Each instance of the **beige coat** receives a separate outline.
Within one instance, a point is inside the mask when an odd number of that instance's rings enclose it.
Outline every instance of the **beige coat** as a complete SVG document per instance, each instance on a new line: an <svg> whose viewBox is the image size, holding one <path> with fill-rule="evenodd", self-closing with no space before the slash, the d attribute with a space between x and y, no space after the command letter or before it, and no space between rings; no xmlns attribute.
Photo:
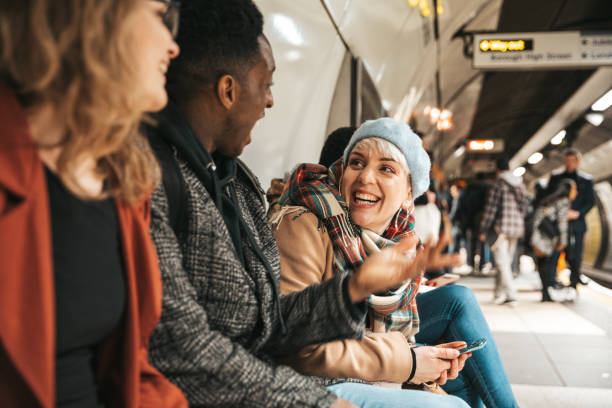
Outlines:
<svg viewBox="0 0 612 408"><path fill-rule="evenodd" d="M286 358L282 362L307 375L324 376L336 378L356 378L371 382L382 381L400 383L407 379L411 371L412 361L409 345L404 336L399 331L386 333L367 333L362 340L344 340L306 347L294 356ZM275 229L275 234L281 256L281 272L280 289L283 294L299 291L310 285L329 279L333 276L333 248L331 240L324 226L319 224L317 217L311 212L304 213L296 218L302 211L285 214Z"/></svg>

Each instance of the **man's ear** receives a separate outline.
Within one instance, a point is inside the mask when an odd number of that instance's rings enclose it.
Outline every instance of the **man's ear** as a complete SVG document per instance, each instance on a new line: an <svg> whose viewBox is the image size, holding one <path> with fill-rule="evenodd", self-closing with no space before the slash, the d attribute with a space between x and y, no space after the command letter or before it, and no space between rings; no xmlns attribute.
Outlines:
<svg viewBox="0 0 612 408"><path fill-rule="evenodd" d="M237 80L232 75L226 74L221 77L217 83L216 92L218 98L221 104L225 109L230 110L235 104L237 100L239 92L239 85Z"/></svg>

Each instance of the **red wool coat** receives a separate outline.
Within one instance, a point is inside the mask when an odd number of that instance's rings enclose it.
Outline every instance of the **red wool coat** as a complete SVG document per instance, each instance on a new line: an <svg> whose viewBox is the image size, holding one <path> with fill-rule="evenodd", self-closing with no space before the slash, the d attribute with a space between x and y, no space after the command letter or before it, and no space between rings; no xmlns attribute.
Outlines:
<svg viewBox="0 0 612 408"><path fill-rule="evenodd" d="M24 112L10 90L0 83L0 407L36 407L53 408L55 403L55 304L49 204L44 169L36 147L30 136ZM128 295L121 327L100 348L98 379L107 393L107 407L187 407L187 403L180 391L149 364L147 356L148 338L161 313L161 281L155 249L149 235L149 201L145 200L131 207L123 203L117 203Z"/></svg>

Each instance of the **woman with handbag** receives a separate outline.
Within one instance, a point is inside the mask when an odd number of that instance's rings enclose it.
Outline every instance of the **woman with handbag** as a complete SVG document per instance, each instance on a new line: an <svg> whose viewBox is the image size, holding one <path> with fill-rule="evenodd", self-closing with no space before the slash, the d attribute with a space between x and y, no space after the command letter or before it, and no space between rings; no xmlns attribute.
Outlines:
<svg viewBox="0 0 612 408"><path fill-rule="evenodd" d="M443 384L446 392L459 397L472 407L499 407L517 407L516 403L491 333L474 296L469 289L458 285L445 286L416 296L420 282L418 277L393 290L368 297L367 305L354 305L368 308L369 330L362 339L335 341L307 347L295 355L288 356L282 362L305 374L334 378L339 383L331 386L332 390L347 400L358 403L375 400L381 407L426 407L457 406L457 400L420 391L385 388L345 381L347 378L364 382L400 387L402 383L421 384L428 382ZM406 125L389 118L366 122L354 133L342 158L328 168L316 165L302 164L291 175L272 220L281 256L281 292L290 293L329 279L337 273L349 273L361 264L365 258L375 256L382 249L413 236L415 245L413 197L422 195L429 186L430 162L419 137ZM446 361L442 353L483 337L488 339L487 345L466 360L467 354ZM445 244L445 239L440 239L435 249L422 265L422 270L441 268L456 258L452 255L438 255ZM440 345L415 347L414 340L421 343Z"/></svg>
<svg viewBox="0 0 612 408"><path fill-rule="evenodd" d="M568 245L568 226L567 213L570 208L571 203L577 196L577 187L575 181L568 179L564 179L560 183L556 191L541 200L535 212L533 224L534 228L531 238L531 244L535 255L542 286L542 302L559 301L564 300L564 294L559 290L560 284L556 282L555 275L557 265L551 262L552 251L562 251Z"/></svg>
<svg viewBox="0 0 612 408"><path fill-rule="evenodd" d="M87 408L187 407L183 394L148 362L147 340L161 313L161 281L155 248L149 234L149 194L156 184L157 164L138 128L144 113L161 109L166 104L165 75L169 62L180 52L173 38L177 28L178 8L169 0L33 0L1 3L0 10L0 215L0 399L2 407Z"/></svg>

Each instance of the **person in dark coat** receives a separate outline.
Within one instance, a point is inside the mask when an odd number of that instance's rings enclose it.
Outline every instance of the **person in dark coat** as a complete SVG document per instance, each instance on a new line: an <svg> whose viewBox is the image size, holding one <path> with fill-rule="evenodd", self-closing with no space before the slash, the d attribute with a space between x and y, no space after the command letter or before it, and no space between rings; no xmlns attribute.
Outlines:
<svg viewBox="0 0 612 408"><path fill-rule="evenodd" d="M473 274L480 274L483 266L488 260L486 254L487 251L486 244L479 241L479 229L488 195L491 186L485 182L485 173L477 173L475 182L469 184L464 192L459 199L459 207L457 212L459 225L467 235L467 265L473 267ZM474 259L476 254L480 254L480 260L478 265L475 264Z"/></svg>
<svg viewBox="0 0 612 408"><path fill-rule="evenodd" d="M182 4L178 43L182 51L168 72L169 106L156 118L157 126L149 129L149 137L166 144L156 144L158 157L170 157L169 161L163 159L164 183L152 194L151 233L158 252L163 283L162 318L151 337L149 349L152 363L184 392L191 406L258 407L345 407L353 405L339 398L324 386L322 379L304 376L275 361L279 356L297 351L310 344L346 338L361 338L364 332L365 299L369 294L397 286L403 281L420 273L420 264L429 251L422 250L415 260L410 260L399 251L387 252L370 263L371 257L351 274L339 274L336 278L289 295L279 295L280 260L278 248L267 218L262 188L248 167L237 158L250 141L253 127L274 104L271 89L275 63L271 47L263 32L263 17L252 0L193 0ZM184 222L173 222L172 214L177 205L183 210ZM167 176L172 170L182 188L173 190ZM381 279L390 270L397 279Z"/></svg>
<svg viewBox="0 0 612 408"><path fill-rule="evenodd" d="M567 213L567 218L569 221L569 237L568 246L566 249L566 258L571 269L569 300L575 299L577 283L581 283L580 272L583 254L583 242L585 233L587 228L585 220L585 216L595 204L595 199L592 176L578 170L581 162L581 154L576 148L570 148L565 153L564 160L565 170L559 173L553 174L550 178L547 189L547 195L555 192L563 179L571 179L575 181L578 192L576 198L572 201L571 208ZM561 252L555 251L552 256L551 260L555 265Z"/></svg>
<svg viewBox="0 0 612 408"><path fill-rule="evenodd" d="M576 183L570 179L563 179L558 188L554 193L540 200L533 217L533 230L530 241L537 264L542 284L542 302L565 300L565 290L561 296L557 287L561 285L556 280L556 259L554 264L550 264L550 256L556 251L561 251L568 246L568 226L567 213L570 209L571 201L575 199L577 194Z"/></svg>

